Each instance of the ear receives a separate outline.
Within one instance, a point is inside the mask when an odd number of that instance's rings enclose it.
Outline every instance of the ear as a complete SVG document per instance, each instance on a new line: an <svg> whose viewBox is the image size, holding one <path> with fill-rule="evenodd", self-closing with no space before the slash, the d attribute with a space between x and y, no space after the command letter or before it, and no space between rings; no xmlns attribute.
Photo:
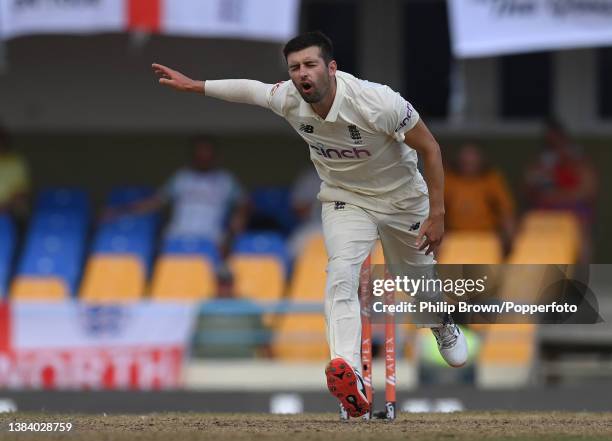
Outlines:
<svg viewBox="0 0 612 441"><path fill-rule="evenodd" d="M329 64L328 65L328 72L330 76L336 75L335 74L337 70L337 64L335 60L331 60Z"/></svg>

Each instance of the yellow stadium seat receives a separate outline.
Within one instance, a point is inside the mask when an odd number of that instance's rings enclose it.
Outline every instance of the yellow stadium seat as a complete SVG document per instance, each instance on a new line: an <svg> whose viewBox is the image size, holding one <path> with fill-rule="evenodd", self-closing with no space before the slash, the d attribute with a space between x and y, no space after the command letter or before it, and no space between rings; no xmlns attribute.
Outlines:
<svg viewBox="0 0 612 441"><path fill-rule="evenodd" d="M449 232L444 237L437 260L441 264L496 264L502 262L502 248L500 240L496 234L492 232Z"/></svg>
<svg viewBox="0 0 612 441"><path fill-rule="evenodd" d="M303 359L318 360L324 360L329 358L329 352L325 336L325 320L323 314L314 314L298 313L286 315L280 318L275 334L272 350L275 356L282 359L288 359L299 360ZM308 241L302 253L298 256L295 266L289 293L289 298L294 301L301 302L323 302L324 298L327 260L327 255L322 235L315 235Z"/></svg>
<svg viewBox="0 0 612 441"><path fill-rule="evenodd" d="M537 210L534 210L525 214L522 221L521 228L521 232L528 232L535 231L539 232L546 231L555 231L567 234L574 234L579 232L580 228L579 221L573 213L565 211Z"/></svg>
<svg viewBox="0 0 612 441"><path fill-rule="evenodd" d="M197 301L211 297L215 293L216 285L214 273L211 263L199 255L175 255L169 254L160 257L156 263L151 284L151 297L156 300L171 301Z"/></svg>
<svg viewBox="0 0 612 441"><path fill-rule="evenodd" d="M10 294L12 300L23 301L65 301L69 296L69 292L64 280L57 277L44 277L22 276L17 276L12 285Z"/></svg>
<svg viewBox="0 0 612 441"><path fill-rule="evenodd" d="M524 216L519 232L512 245L512 251L508 258L507 262L513 265L506 268L505 277L500 289L500 297L512 301L534 301L542 294L541 289L554 283L558 280L557 273L548 271L544 264L565 265L571 265L577 262L579 254L579 225L574 215L566 212L540 211L533 211ZM570 276L571 267L567 267L563 270L566 276Z"/></svg>
<svg viewBox="0 0 612 441"><path fill-rule="evenodd" d="M143 265L138 258L129 255L109 254L96 254L89 258L86 268L80 295L81 299L88 302L101 303L120 303L136 301L141 299L144 293L145 285L145 273Z"/></svg>
<svg viewBox="0 0 612 441"><path fill-rule="evenodd" d="M568 213L535 211L527 214L524 218L512 246L512 251L506 262L510 264L505 269L498 296L504 300L518 302L533 302L540 294L541 286L549 286L554 280L544 280L556 275L548 272L545 267L536 264L571 264L577 261L579 246L579 226L574 216ZM537 325L527 323L523 324L500 324L487 327L484 331L484 338L479 357L479 366L482 372L500 369L502 373L509 369L528 375L535 359Z"/></svg>
<svg viewBox="0 0 612 441"><path fill-rule="evenodd" d="M445 234L437 259L438 264L474 264L493 265L501 263L503 259L503 253L501 241L495 232L482 231L452 231ZM494 285L500 274L497 267L487 267L486 272L488 278L489 284ZM483 331L487 329L488 325L480 325L480 330ZM474 325L470 325L471 330Z"/></svg>
<svg viewBox="0 0 612 441"><path fill-rule="evenodd" d="M498 324L489 326L482 336L480 349L477 359L476 382L481 387L493 387L498 388L519 387L528 385L533 374L533 368L537 353L536 326L529 324Z"/></svg>
<svg viewBox="0 0 612 441"><path fill-rule="evenodd" d="M298 257L295 266L290 289L289 297L294 300L309 300L322 301L324 297L326 276L327 255L322 235L316 235L311 238L306 245L304 250Z"/></svg>
<svg viewBox="0 0 612 441"><path fill-rule="evenodd" d="M572 264L577 262L580 252L580 226L576 216L569 212L561 211L548 211L536 210L525 214L508 260L509 263L542 264Z"/></svg>
<svg viewBox="0 0 612 441"><path fill-rule="evenodd" d="M280 359L291 360L323 360L328 359L330 355L325 336L325 320L322 314L291 314L283 318L275 334L272 351L274 356Z"/></svg>
<svg viewBox="0 0 612 441"><path fill-rule="evenodd" d="M529 324L499 324L494 326L490 326L485 333L483 342L479 356L479 363L490 364L494 364L508 366L527 365L531 363L535 354L535 336L536 326Z"/></svg>
<svg viewBox="0 0 612 441"><path fill-rule="evenodd" d="M408 323L399 323L396 333L396 341L402 341L401 334L403 334L403 347L404 359L416 362L417 358L417 337L420 329L416 327L416 325Z"/></svg>
<svg viewBox="0 0 612 441"><path fill-rule="evenodd" d="M553 232L542 233L530 232L521 234L514 241L511 254L508 258L508 263L517 264L572 264L577 262L579 250L575 237Z"/></svg>
<svg viewBox="0 0 612 441"><path fill-rule="evenodd" d="M269 301L281 300L284 292L285 284L284 269L282 263L276 258L272 256L265 256L246 254L239 254L233 256L230 260L230 266L235 278L235 290L238 295L256 300Z"/></svg>

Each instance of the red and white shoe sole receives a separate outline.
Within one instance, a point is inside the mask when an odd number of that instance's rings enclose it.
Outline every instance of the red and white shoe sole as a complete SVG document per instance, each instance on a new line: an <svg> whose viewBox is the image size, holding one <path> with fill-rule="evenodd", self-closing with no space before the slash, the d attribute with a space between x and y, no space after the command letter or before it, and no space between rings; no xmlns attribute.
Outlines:
<svg viewBox="0 0 612 441"><path fill-rule="evenodd" d="M337 358L330 361L325 370L328 388L331 394L335 396L341 403L351 417L359 417L370 411L370 404L359 390L357 382L359 381L355 372L351 366L343 358Z"/></svg>

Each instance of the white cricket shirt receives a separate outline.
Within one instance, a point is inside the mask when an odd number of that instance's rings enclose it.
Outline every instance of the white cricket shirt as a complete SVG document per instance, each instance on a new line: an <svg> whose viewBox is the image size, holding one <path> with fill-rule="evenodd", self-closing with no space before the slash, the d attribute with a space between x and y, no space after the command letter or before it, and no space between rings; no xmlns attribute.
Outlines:
<svg viewBox="0 0 612 441"><path fill-rule="evenodd" d="M219 243L223 237L224 223L233 206L243 197L241 188L233 175L221 169L216 169L204 172L199 172L190 168L185 168L178 171L169 181L162 190L162 194L171 200L173 205L171 218L165 234L169 237L192 237L203 238Z"/></svg>
<svg viewBox="0 0 612 441"><path fill-rule="evenodd" d="M326 118L319 117L313 110L309 103L305 102L291 81L280 83L270 88L268 95L268 108L286 119L309 146L311 159L322 181L321 188L318 198L322 201L341 201L379 212L390 213L406 210L414 203L414 199L427 194L427 186L417 167L417 153L404 143L404 133L415 126L419 118L418 112L396 92L387 86L359 79L345 72L336 71L337 90L333 104Z"/></svg>

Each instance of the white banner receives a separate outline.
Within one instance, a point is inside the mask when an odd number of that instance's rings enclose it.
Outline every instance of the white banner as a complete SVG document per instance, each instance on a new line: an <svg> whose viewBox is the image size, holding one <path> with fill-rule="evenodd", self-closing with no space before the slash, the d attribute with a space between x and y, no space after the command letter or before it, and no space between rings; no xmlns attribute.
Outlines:
<svg viewBox="0 0 612 441"><path fill-rule="evenodd" d="M60 33L64 34L77 33L83 34L101 32L120 32L126 28L125 0L0 0L0 38L10 38L30 34L53 33Z"/></svg>
<svg viewBox="0 0 612 441"><path fill-rule="evenodd" d="M91 348L102 347L117 348L122 346L167 345L183 345L189 338L195 312L195 306L160 302L141 302L130 305L114 305L94 306L76 302L43 304L39 303L15 302L11 306L13 319L11 332L13 347L23 349Z"/></svg>
<svg viewBox="0 0 612 441"><path fill-rule="evenodd" d="M163 33L184 35L205 36L236 37L252 39L279 41L283 42L294 36L297 31L297 25L299 9L299 0L210 0L206 1L180 0L166 0L161 26Z"/></svg>
<svg viewBox="0 0 612 441"><path fill-rule="evenodd" d="M101 389L160 389L181 387L183 361L186 357L198 307L192 305L146 302L122 306L94 306L72 302L53 304L25 303L16 302L11 304L0 304L0 388Z"/></svg>
<svg viewBox="0 0 612 441"><path fill-rule="evenodd" d="M459 58L487 56L535 51L612 45L612 0L448 0L452 43L454 55Z"/></svg>
<svg viewBox="0 0 612 441"><path fill-rule="evenodd" d="M194 36L239 38L283 42L295 35L298 26L299 0L0 0L0 38L6 39L31 34L60 33L64 34L110 32L127 32L134 30L155 33Z"/></svg>

